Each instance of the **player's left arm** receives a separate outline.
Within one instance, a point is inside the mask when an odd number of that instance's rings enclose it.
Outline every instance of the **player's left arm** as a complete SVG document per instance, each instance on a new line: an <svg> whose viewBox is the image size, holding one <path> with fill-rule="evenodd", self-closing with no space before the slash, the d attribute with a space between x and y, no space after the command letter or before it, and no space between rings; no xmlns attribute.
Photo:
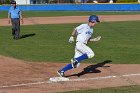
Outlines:
<svg viewBox="0 0 140 93"><path fill-rule="evenodd" d="M94 42L95 41L100 41L101 37L102 36L97 36L96 38L92 38L88 41Z"/></svg>
<svg viewBox="0 0 140 93"><path fill-rule="evenodd" d="M19 13L20 11L20 18L22 25L24 22L22 14L22 11L20 9Z"/></svg>

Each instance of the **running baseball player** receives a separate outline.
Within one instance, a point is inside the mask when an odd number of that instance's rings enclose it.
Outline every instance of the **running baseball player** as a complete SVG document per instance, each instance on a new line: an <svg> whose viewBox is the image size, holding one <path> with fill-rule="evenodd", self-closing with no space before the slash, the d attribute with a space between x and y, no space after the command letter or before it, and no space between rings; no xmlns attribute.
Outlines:
<svg viewBox="0 0 140 93"><path fill-rule="evenodd" d="M91 48L87 46L88 41L99 41L101 38L101 36L99 36L95 38L91 38L93 33L93 27L98 23L96 22L100 22L98 16L94 15L91 15L89 18L89 22L84 24L82 24L74 29L71 36L69 40L70 43L73 43L74 41L74 36L78 37L76 39L75 53L74 58L71 59L71 63L67 64L66 66L61 69L57 71L58 75L62 77L65 77L65 74L64 73L69 70L75 68L79 67L80 64L82 60L86 59L90 58L89 59L94 57L95 54L94 53Z"/></svg>

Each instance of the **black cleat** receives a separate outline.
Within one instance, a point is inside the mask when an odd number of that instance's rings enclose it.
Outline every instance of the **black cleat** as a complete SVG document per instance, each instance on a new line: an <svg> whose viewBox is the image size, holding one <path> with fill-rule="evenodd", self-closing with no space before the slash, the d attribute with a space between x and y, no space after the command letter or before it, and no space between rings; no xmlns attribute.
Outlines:
<svg viewBox="0 0 140 93"><path fill-rule="evenodd" d="M71 58L71 63L73 68L77 68L78 64L78 61L77 60L73 58L72 60Z"/></svg>
<svg viewBox="0 0 140 93"><path fill-rule="evenodd" d="M57 72L60 77L65 77L64 71L58 70Z"/></svg>

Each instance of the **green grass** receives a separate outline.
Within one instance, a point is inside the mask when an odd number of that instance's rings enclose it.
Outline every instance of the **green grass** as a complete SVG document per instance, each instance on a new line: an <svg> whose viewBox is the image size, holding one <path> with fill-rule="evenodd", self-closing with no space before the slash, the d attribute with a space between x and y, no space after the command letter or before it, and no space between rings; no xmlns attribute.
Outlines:
<svg viewBox="0 0 140 93"><path fill-rule="evenodd" d="M92 14L101 15L120 15L125 14L123 15L136 14L140 14L140 12L134 12L136 11L132 12L119 12L121 11L115 12L102 12L88 11L23 11L23 17L46 17L61 16L87 16ZM7 18L7 11L0 11L0 18Z"/></svg>
<svg viewBox="0 0 140 93"><path fill-rule="evenodd" d="M74 43L72 44L68 43L68 40L74 27L75 27L80 24L56 24L54 25L37 25L25 26L21 26L21 35L35 34L34 36L30 36L19 40L13 40L10 31L11 27L0 27L0 54L3 55L12 57L25 60L32 61L41 61L62 62L69 62L69 60L73 57L74 53L74 48L75 44ZM114 64L115 63L128 63L135 64L135 63L139 64L140 58L140 42L140 38L139 40L140 35L139 33L140 29L139 27L140 21L132 21L128 22L120 22L100 23L96 25L94 36L102 35L102 40L98 42L93 43L89 43L89 46L92 48L96 55L93 59L86 61L87 62L91 61L92 62L100 62L106 60L112 60Z"/></svg>
<svg viewBox="0 0 140 93"><path fill-rule="evenodd" d="M140 86L126 86L128 87L123 87L109 88L98 89L84 90L75 91L63 92L64 93L139 93L140 91Z"/></svg>

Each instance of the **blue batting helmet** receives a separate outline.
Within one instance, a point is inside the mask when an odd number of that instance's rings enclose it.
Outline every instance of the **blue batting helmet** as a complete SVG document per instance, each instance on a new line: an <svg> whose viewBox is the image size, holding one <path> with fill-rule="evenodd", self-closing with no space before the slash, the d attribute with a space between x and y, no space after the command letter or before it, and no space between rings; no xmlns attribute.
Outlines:
<svg viewBox="0 0 140 93"><path fill-rule="evenodd" d="M89 18L89 22L96 22L94 21L99 22L101 21L99 19L98 16L95 15L91 15Z"/></svg>

